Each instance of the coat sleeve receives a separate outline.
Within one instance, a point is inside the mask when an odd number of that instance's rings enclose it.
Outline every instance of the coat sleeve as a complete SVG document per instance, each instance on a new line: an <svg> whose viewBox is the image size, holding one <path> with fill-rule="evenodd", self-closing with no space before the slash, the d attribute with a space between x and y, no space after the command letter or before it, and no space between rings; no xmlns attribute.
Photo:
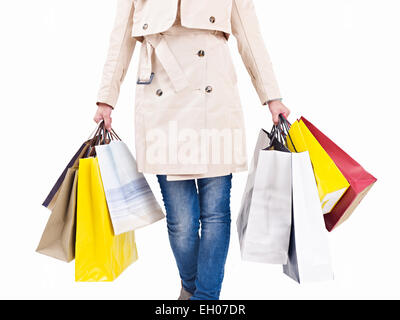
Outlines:
<svg viewBox="0 0 400 320"><path fill-rule="evenodd" d="M233 0L232 14L231 21L233 34L237 40L238 49L244 64L251 78L253 85L256 90L262 104L266 104L268 101L281 99L280 91L276 80L271 62L260 31L259 24L254 7L253 0Z"/></svg>
<svg viewBox="0 0 400 320"><path fill-rule="evenodd" d="M107 57L104 65L100 87L97 97L97 104L100 102L108 104L114 108L117 102L120 90L120 87L124 79L131 60L136 43L136 40L131 35L133 24L134 2L133 0L118 0L117 7L117 11L113 28L110 37Z"/></svg>

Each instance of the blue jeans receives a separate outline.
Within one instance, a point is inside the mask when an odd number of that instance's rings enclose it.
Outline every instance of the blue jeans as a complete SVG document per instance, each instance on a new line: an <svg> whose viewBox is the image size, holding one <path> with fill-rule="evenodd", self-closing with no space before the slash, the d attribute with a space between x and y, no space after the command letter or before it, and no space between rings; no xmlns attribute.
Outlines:
<svg viewBox="0 0 400 320"><path fill-rule="evenodd" d="M161 190L166 211L167 224L170 243L177 264L183 287L186 291L193 293L192 300L218 300L224 275L224 269L229 245L231 220L230 211L230 195L232 174L224 176L198 179L196 188L196 180L168 181L165 175L157 175Z"/></svg>

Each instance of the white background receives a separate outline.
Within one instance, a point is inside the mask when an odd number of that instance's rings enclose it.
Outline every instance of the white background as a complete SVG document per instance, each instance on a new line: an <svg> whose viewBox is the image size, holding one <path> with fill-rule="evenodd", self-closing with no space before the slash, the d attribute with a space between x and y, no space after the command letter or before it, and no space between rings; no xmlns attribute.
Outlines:
<svg viewBox="0 0 400 320"><path fill-rule="evenodd" d="M377 183L347 222L329 235L335 272L335 281L301 286L282 274L280 266L241 262L235 224L247 173L234 174L232 197L232 238L221 299L301 299L400 298L399 212L399 140L398 136L400 80L399 0L254 0L266 44L272 58L285 103L292 111L291 120L304 115L379 179ZM0 4L0 81L1 127L2 131L0 195L1 202L0 239L0 298L176 299L180 288L180 281L168 240L165 220L136 232L140 258L113 283L74 283L74 263L67 264L36 253L35 249L50 213L41 203L70 158L94 128L95 101L115 11L116 1L106 0L2 0ZM237 70L247 129L248 152L251 156L260 127L270 129L271 121L267 108L261 106L237 51L235 38L231 37L230 45ZM113 114L113 128L134 151L134 91L139 49L136 50L116 108ZM148 181L161 202L159 187L154 176L148 175Z"/></svg>

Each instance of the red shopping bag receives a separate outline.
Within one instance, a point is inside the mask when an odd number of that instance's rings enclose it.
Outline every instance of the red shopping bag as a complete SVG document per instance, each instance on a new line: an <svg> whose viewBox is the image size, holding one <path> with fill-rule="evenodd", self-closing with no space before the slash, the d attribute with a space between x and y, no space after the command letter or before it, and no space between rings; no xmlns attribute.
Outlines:
<svg viewBox="0 0 400 320"><path fill-rule="evenodd" d="M320 131L311 123L302 116L301 119L313 135L335 163L350 184L350 186L346 192L335 206L331 212L324 215L325 223L327 230L331 231L349 218L349 217L377 180L376 178L369 173L359 164Z"/></svg>

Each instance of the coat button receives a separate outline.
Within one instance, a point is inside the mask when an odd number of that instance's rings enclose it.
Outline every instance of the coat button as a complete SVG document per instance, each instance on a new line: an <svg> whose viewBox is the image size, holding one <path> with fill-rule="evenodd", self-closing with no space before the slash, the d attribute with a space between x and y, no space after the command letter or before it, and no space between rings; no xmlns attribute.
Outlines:
<svg viewBox="0 0 400 320"><path fill-rule="evenodd" d="M146 30L148 28L148 24L147 23L143 25L143 29Z"/></svg>
<svg viewBox="0 0 400 320"><path fill-rule="evenodd" d="M214 21L216 20L214 16L211 16L209 19L210 22L212 23L216 22Z"/></svg>
<svg viewBox="0 0 400 320"><path fill-rule="evenodd" d="M160 89L159 88L156 92L157 96L161 96L163 93L164 92Z"/></svg>
<svg viewBox="0 0 400 320"><path fill-rule="evenodd" d="M212 91L212 87L211 86L207 86L205 89L205 90L207 93L211 93Z"/></svg>
<svg viewBox="0 0 400 320"><path fill-rule="evenodd" d="M199 57L203 57L205 55L205 51L203 50L199 50L197 54Z"/></svg>

